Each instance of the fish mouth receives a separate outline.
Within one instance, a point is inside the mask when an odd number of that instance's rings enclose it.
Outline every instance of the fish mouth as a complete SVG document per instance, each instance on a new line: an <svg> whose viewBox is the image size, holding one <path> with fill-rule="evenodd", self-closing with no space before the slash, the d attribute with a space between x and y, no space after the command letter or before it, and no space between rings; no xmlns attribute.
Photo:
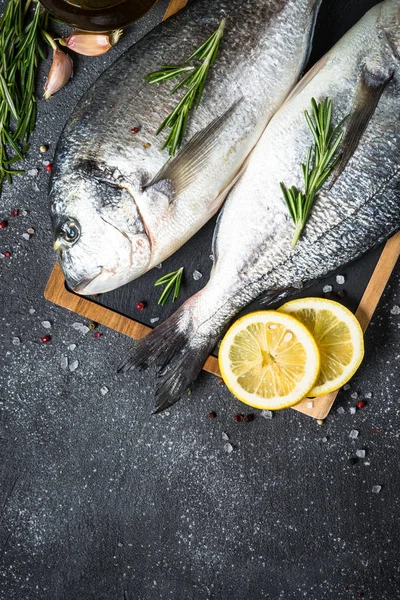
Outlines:
<svg viewBox="0 0 400 600"><path fill-rule="evenodd" d="M89 285L93 283L95 279L101 275L104 271L103 267L99 267L99 268L77 281L70 278L66 276L66 282L69 288L74 292L80 294L85 293L85 289L89 287Z"/></svg>

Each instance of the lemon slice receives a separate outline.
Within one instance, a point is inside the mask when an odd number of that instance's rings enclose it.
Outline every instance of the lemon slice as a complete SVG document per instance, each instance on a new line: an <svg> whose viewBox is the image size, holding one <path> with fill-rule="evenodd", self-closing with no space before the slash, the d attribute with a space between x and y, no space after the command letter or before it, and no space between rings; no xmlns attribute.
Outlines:
<svg viewBox="0 0 400 600"><path fill-rule="evenodd" d="M219 364L222 377L229 390L241 401L255 408L274 410L290 407L301 401L315 385L320 369L320 360L319 351L314 339L305 326L296 319L288 315L274 311L261 311L247 315L236 321L226 334L221 344L219 352Z"/></svg>
<svg viewBox="0 0 400 600"><path fill-rule="evenodd" d="M315 386L310 392L309 396L320 396L337 390L350 380L360 365L364 356L364 341L362 329L357 319L349 310L338 303L331 300L314 298L308 298L291 301L285 304L279 310L296 318L303 323L314 337L319 347L321 358L321 370Z"/></svg>

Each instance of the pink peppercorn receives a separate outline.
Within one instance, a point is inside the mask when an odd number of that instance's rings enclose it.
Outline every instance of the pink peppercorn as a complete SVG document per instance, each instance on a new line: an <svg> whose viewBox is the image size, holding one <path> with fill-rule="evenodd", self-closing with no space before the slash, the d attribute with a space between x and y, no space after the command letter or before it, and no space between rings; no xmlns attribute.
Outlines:
<svg viewBox="0 0 400 600"><path fill-rule="evenodd" d="M357 404L357 408L359 409L363 409L366 405L366 402L364 401L359 401Z"/></svg>
<svg viewBox="0 0 400 600"><path fill-rule="evenodd" d="M145 303L141 301L139 302L137 302L136 307L137 310L142 311L145 309Z"/></svg>
<svg viewBox="0 0 400 600"><path fill-rule="evenodd" d="M5 229L8 225L8 224L7 220L3 220L1 221L0 222L0 229Z"/></svg>
<svg viewBox="0 0 400 600"><path fill-rule="evenodd" d="M234 417L235 421L238 422L238 423L243 421L243 415L241 414L236 414Z"/></svg>
<svg viewBox="0 0 400 600"><path fill-rule="evenodd" d="M42 343L45 344L51 341L51 337L50 335L46 335L42 337L41 340Z"/></svg>
<svg viewBox="0 0 400 600"><path fill-rule="evenodd" d="M48 172L51 172L53 168L53 166L50 162L50 164L46 165L46 167L45 167Z"/></svg>
<svg viewBox="0 0 400 600"><path fill-rule="evenodd" d="M131 129L131 133L136 135L137 134L139 133L140 129L140 128L136 126Z"/></svg>
<svg viewBox="0 0 400 600"><path fill-rule="evenodd" d="M4 257L9 258L11 258L12 254L11 256L11 252L7 251L4 252Z"/></svg>
<svg viewBox="0 0 400 600"><path fill-rule="evenodd" d="M100 338L102 334L99 332L95 332L93 335L94 338L98 339Z"/></svg>
<svg viewBox="0 0 400 600"><path fill-rule="evenodd" d="M19 210L17 209L13 209L11 212L11 217L15 217L14 218L19 216Z"/></svg>

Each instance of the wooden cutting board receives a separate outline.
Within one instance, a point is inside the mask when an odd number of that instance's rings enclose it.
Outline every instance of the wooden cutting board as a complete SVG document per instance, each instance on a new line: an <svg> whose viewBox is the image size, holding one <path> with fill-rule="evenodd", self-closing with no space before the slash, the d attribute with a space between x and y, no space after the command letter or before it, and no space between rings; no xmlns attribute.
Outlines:
<svg viewBox="0 0 400 600"><path fill-rule="evenodd" d="M61 269L57 262L48 282L45 292L46 299L93 321L136 339L143 337L151 330L149 323L140 322L134 318L126 298L130 298L131 306L134 299L147 298L149 306L158 304L152 286L155 279L154 274L147 274L121 291L104 295L106 299L94 300L78 296L67 289ZM363 260L350 269L353 280L352 285L358 287L358 291L354 294L349 306L355 313L365 331L372 317L394 267L400 254L400 232L390 240L372 259L372 266ZM211 265L194 263L188 266L188 256L198 257L201 252L204 256L204 247L210 247L213 225L212 221L171 258L165 264L166 272L174 270L186 262L187 269L200 267L205 276ZM316 399L306 399L299 404L294 409L316 419L325 419L329 413L338 392ZM189 0L171 0L164 16L164 20L184 7ZM217 358L210 355L203 369L220 377ZM184 286L182 301L195 292L193 281ZM310 295L320 293L321 285L319 290L310 290ZM161 318L168 317L168 309ZM169 311L173 312L172 306Z"/></svg>
<svg viewBox="0 0 400 600"><path fill-rule="evenodd" d="M108 327L134 339L140 339L150 332L151 328L110 308L102 306L94 301L80 296L69 291L66 287L64 277L58 262L52 273L45 290L45 298L50 301L74 312L90 320ZM365 331L369 324L392 272L400 255L400 232L386 243L381 253L355 313ZM316 419L325 419L329 413L338 392L315 399L305 399L293 409ZM219 377L221 377L216 356L210 356L204 366L205 370Z"/></svg>

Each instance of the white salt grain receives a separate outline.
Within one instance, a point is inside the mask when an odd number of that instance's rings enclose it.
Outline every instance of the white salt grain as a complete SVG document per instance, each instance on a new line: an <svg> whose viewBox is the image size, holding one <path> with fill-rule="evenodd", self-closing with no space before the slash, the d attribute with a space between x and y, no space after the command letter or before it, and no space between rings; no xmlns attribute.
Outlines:
<svg viewBox="0 0 400 600"><path fill-rule="evenodd" d="M372 392L368 392L363 396L367 399L371 399L373 396Z"/></svg>
<svg viewBox="0 0 400 600"><path fill-rule="evenodd" d="M213 254L211 254L210 256L209 254L209 258L213 263L215 259L215 258Z"/></svg>
<svg viewBox="0 0 400 600"><path fill-rule="evenodd" d="M76 346L75 344L70 344L68 347L69 350L71 351L75 350Z"/></svg>
<svg viewBox="0 0 400 600"><path fill-rule="evenodd" d="M382 488L383 487L379 485L375 485L374 487L373 485L372 492L374 493L379 494Z"/></svg>
<svg viewBox="0 0 400 600"><path fill-rule="evenodd" d="M31 236L27 233L23 233L22 236L23 239L27 241L29 241L30 237Z"/></svg>
<svg viewBox="0 0 400 600"><path fill-rule="evenodd" d="M150 319L150 323L154 324L155 323L159 321L160 319L161 318L158 317Z"/></svg>
<svg viewBox="0 0 400 600"><path fill-rule="evenodd" d="M323 293L328 293L332 292L333 288L331 285L325 285L323 288Z"/></svg>
<svg viewBox="0 0 400 600"><path fill-rule="evenodd" d="M356 451L356 456L359 458L365 458L366 456L366 451L364 449L360 449Z"/></svg>
<svg viewBox="0 0 400 600"><path fill-rule="evenodd" d="M76 371L79 365L78 361L76 360L69 364L69 370L72 372Z"/></svg>
<svg viewBox="0 0 400 600"><path fill-rule="evenodd" d="M347 383L347 385L346 383L343 388L346 392L347 391L351 388L351 385Z"/></svg>
<svg viewBox="0 0 400 600"><path fill-rule="evenodd" d="M224 431L222 434L222 439L225 441L229 441L229 437Z"/></svg>
<svg viewBox="0 0 400 600"><path fill-rule="evenodd" d="M343 285L345 282L345 277L341 275L337 275L336 277L336 281L339 285Z"/></svg>
<svg viewBox="0 0 400 600"><path fill-rule="evenodd" d="M39 172L40 171L36 168L32 168L32 169L27 170L27 172L26 172L29 177L37 177Z"/></svg>
<svg viewBox="0 0 400 600"><path fill-rule="evenodd" d="M42 326L46 329L50 329L52 325L51 325L50 321L49 321L46 320L41 322Z"/></svg>
<svg viewBox="0 0 400 600"><path fill-rule="evenodd" d="M108 388L105 386L103 386L100 390L101 395L104 396L109 392L109 388Z"/></svg>
<svg viewBox="0 0 400 600"><path fill-rule="evenodd" d="M345 411L343 407L338 407L337 411L339 415L340 414L345 414Z"/></svg>
<svg viewBox="0 0 400 600"><path fill-rule="evenodd" d="M351 394L351 398L355 400L357 399L359 395L358 392L355 392Z"/></svg>
<svg viewBox="0 0 400 600"><path fill-rule="evenodd" d="M202 277L203 276L202 273L197 270L195 270L192 275L193 279L196 281L200 280Z"/></svg>
<svg viewBox="0 0 400 600"><path fill-rule="evenodd" d="M16 346L19 346L21 343L21 339L18 337L13 337L12 340L12 344Z"/></svg>
<svg viewBox="0 0 400 600"><path fill-rule="evenodd" d="M225 453L226 451L228 454L232 453L233 449L232 443L231 445L228 441L224 446Z"/></svg>
<svg viewBox="0 0 400 600"><path fill-rule="evenodd" d="M392 315L399 315L400 313L400 306L396 305L390 310L392 311L390 311Z"/></svg>
<svg viewBox="0 0 400 600"><path fill-rule="evenodd" d="M77 322L76 322L72 324L72 328L78 331L84 335L88 333L90 331L89 327L88 327L81 323Z"/></svg>
<svg viewBox="0 0 400 600"><path fill-rule="evenodd" d="M64 355L64 356L61 357L60 365L63 370L67 369L68 365L68 357Z"/></svg>
<svg viewBox="0 0 400 600"><path fill-rule="evenodd" d="M273 412L269 410L263 410L262 412L261 410L260 416L266 419L272 419L273 417Z"/></svg>
<svg viewBox="0 0 400 600"><path fill-rule="evenodd" d="M353 439L357 439L359 434L359 431L357 430L351 430L350 434L349 435L350 438Z"/></svg>
<svg viewBox="0 0 400 600"><path fill-rule="evenodd" d="M34 315L36 311L33 307L29 309L29 314L33 315L33 313Z"/></svg>
<svg viewBox="0 0 400 600"><path fill-rule="evenodd" d="M354 415L355 413L356 415L356 407L350 407L350 414Z"/></svg>
<svg viewBox="0 0 400 600"><path fill-rule="evenodd" d="M323 437L322 440L322 442L326 443L327 441L328 443L328 438L327 437Z"/></svg>

